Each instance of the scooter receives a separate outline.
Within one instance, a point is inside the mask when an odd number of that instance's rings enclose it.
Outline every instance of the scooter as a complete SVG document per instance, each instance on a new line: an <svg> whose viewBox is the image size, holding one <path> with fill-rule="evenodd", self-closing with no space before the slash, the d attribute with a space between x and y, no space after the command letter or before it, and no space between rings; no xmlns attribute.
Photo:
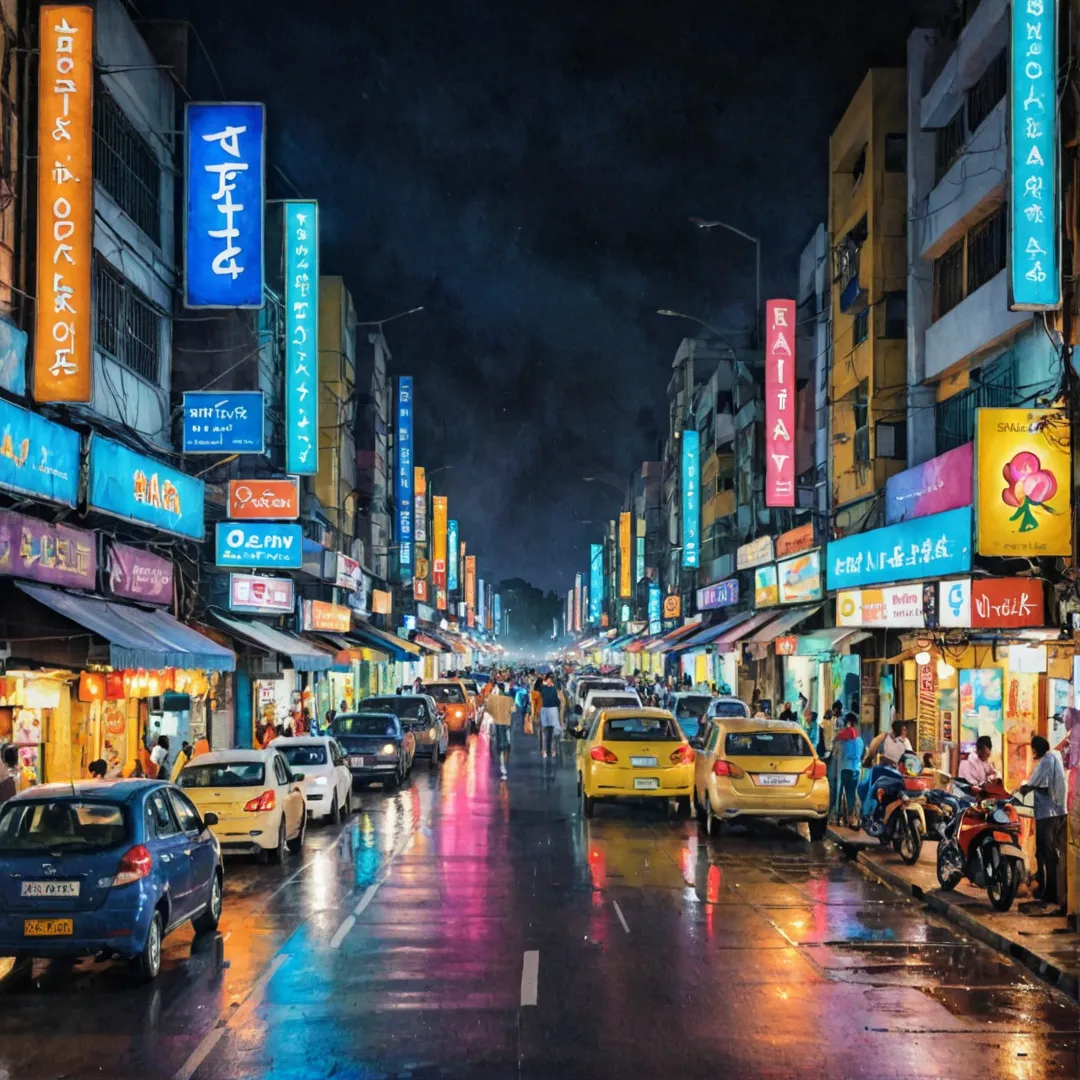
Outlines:
<svg viewBox="0 0 1080 1080"><path fill-rule="evenodd" d="M926 828L926 820L923 808L924 797L921 784L915 781L922 767L916 755L905 754L899 765L885 764L872 766L859 784L858 791L861 805L866 808L872 797L871 812L862 816L860 823L862 829L883 844L891 844L906 864L911 865L918 861Z"/></svg>
<svg viewBox="0 0 1080 1080"><path fill-rule="evenodd" d="M958 779L953 784L970 800L949 824L937 850L937 877L942 890L951 891L965 878L978 888L985 888L992 906L999 911L1008 911L1013 903L1023 870L1023 854L1019 844L1021 822L1012 799L997 780L982 790Z"/></svg>

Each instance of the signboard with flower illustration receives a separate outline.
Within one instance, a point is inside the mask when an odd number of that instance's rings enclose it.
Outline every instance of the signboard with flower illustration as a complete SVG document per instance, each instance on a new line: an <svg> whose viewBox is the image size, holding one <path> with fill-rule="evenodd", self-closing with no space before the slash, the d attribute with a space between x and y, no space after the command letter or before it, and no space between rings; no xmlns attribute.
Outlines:
<svg viewBox="0 0 1080 1080"><path fill-rule="evenodd" d="M976 546L977 554L1020 557L1071 555L1071 445L1069 419L1062 409L978 409L976 431Z"/></svg>

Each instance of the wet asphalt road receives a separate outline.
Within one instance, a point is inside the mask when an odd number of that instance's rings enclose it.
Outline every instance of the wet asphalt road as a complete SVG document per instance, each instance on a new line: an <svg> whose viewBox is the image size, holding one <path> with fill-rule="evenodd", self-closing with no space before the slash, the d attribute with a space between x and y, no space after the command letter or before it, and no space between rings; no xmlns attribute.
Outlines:
<svg viewBox="0 0 1080 1080"><path fill-rule="evenodd" d="M516 740L507 784L500 784L485 743L474 738L467 749L456 745L440 771L418 762L411 784L394 796L369 789L346 825L311 829L304 853L277 867L230 861L219 939L194 941L188 930L168 938L163 974L151 988L134 986L116 964L36 965L31 981L7 981L0 989L0 1080L107 1077L304 1080L585 1078L854 1077L1040 1078L1080 1076L1080 1011L1015 966L864 876L826 844L811 845L792 830L763 828L707 843L695 824L646 808L601 807L590 823L578 815L569 744L558 767L543 767L535 746Z"/></svg>

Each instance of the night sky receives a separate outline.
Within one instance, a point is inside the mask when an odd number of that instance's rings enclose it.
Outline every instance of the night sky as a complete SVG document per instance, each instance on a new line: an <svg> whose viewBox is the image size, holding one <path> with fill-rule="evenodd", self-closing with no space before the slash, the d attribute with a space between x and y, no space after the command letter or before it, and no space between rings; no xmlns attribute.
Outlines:
<svg viewBox="0 0 1080 1080"><path fill-rule="evenodd" d="M654 314L661 307L685 310L746 341L753 305L753 246L731 234L694 229L688 217L721 218L763 239L765 295L792 292L800 250L826 212L828 137L869 66L902 63L914 5L910 0L758 0L754 3L548 0L544 3L415 0L385 4L336 0L136 0L145 17L189 17L205 45L228 98L266 101L272 161L303 194L321 201L323 272L344 274L362 320L376 320L422 303L426 311L385 327L397 373L416 377L418 464L451 467L436 480L487 580L520 575L546 588L565 589L587 564L587 544L621 505L616 491L578 479L598 473L622 477L655 451L666 427L665 389L678 341L694 326ZM271 172L271 198L298 193Z"/></svg>

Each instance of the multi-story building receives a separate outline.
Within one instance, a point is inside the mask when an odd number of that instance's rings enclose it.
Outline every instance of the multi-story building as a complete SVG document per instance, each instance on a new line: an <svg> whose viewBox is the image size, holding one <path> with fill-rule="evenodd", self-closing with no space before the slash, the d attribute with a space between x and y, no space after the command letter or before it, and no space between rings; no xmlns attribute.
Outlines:
<svg viewBox="0 0 1080 1080"><path fill-rule="evenodd" d="M827 230L823 223L818 225L800 256L796 298L797 312L796 362L798 380L806 383L800 391L800 439L797 445L798 508L810 509L816 522L823 524L827 519L829 504L828 466L829 462L829 371L831 351L831 312L830 259Z"/></svg>
<svg viewBox="0 0 1080 1080"><path fill-rule="evenodd" d="M872 69L866 76L829 140L829 227L833 248L832 287L832 350L830 385L831 483L835 531L840 535L876 524L881 502L876 497L888 477L906 466L906 288L905 205L907 131L904 69Z"/></svg>
<svg viewBox="0 0 1080 1080"><path fill-rule="evenodd" d="M386 580L390 575L389 559L392 534L391 513L393 464L390 437L392 408L391 381L386 371L390 355L388 345L380 327L367 336L371 351L359 349L357 376L355 438L357 461L357 488L359 494L356 537L363 543L360 561L371 568L377 578Z"/></svg>
<svg viewBox="0 0 1080 1080"><path fill-rule="evenodd" d="M17 46L20 38L19 3L15 0L0 0L0 317L21 316L22 305L16 302L22 283L20 260L22 246L18 225L23 207L21 185L23 180L21 169L22 130L19 122L20 76L22 67ZM14 349L14 337L9 329L0 325L0 364L12 363L6 356L7 349ZM21 324L22 318L18 317L6 327Z"/></svg>

